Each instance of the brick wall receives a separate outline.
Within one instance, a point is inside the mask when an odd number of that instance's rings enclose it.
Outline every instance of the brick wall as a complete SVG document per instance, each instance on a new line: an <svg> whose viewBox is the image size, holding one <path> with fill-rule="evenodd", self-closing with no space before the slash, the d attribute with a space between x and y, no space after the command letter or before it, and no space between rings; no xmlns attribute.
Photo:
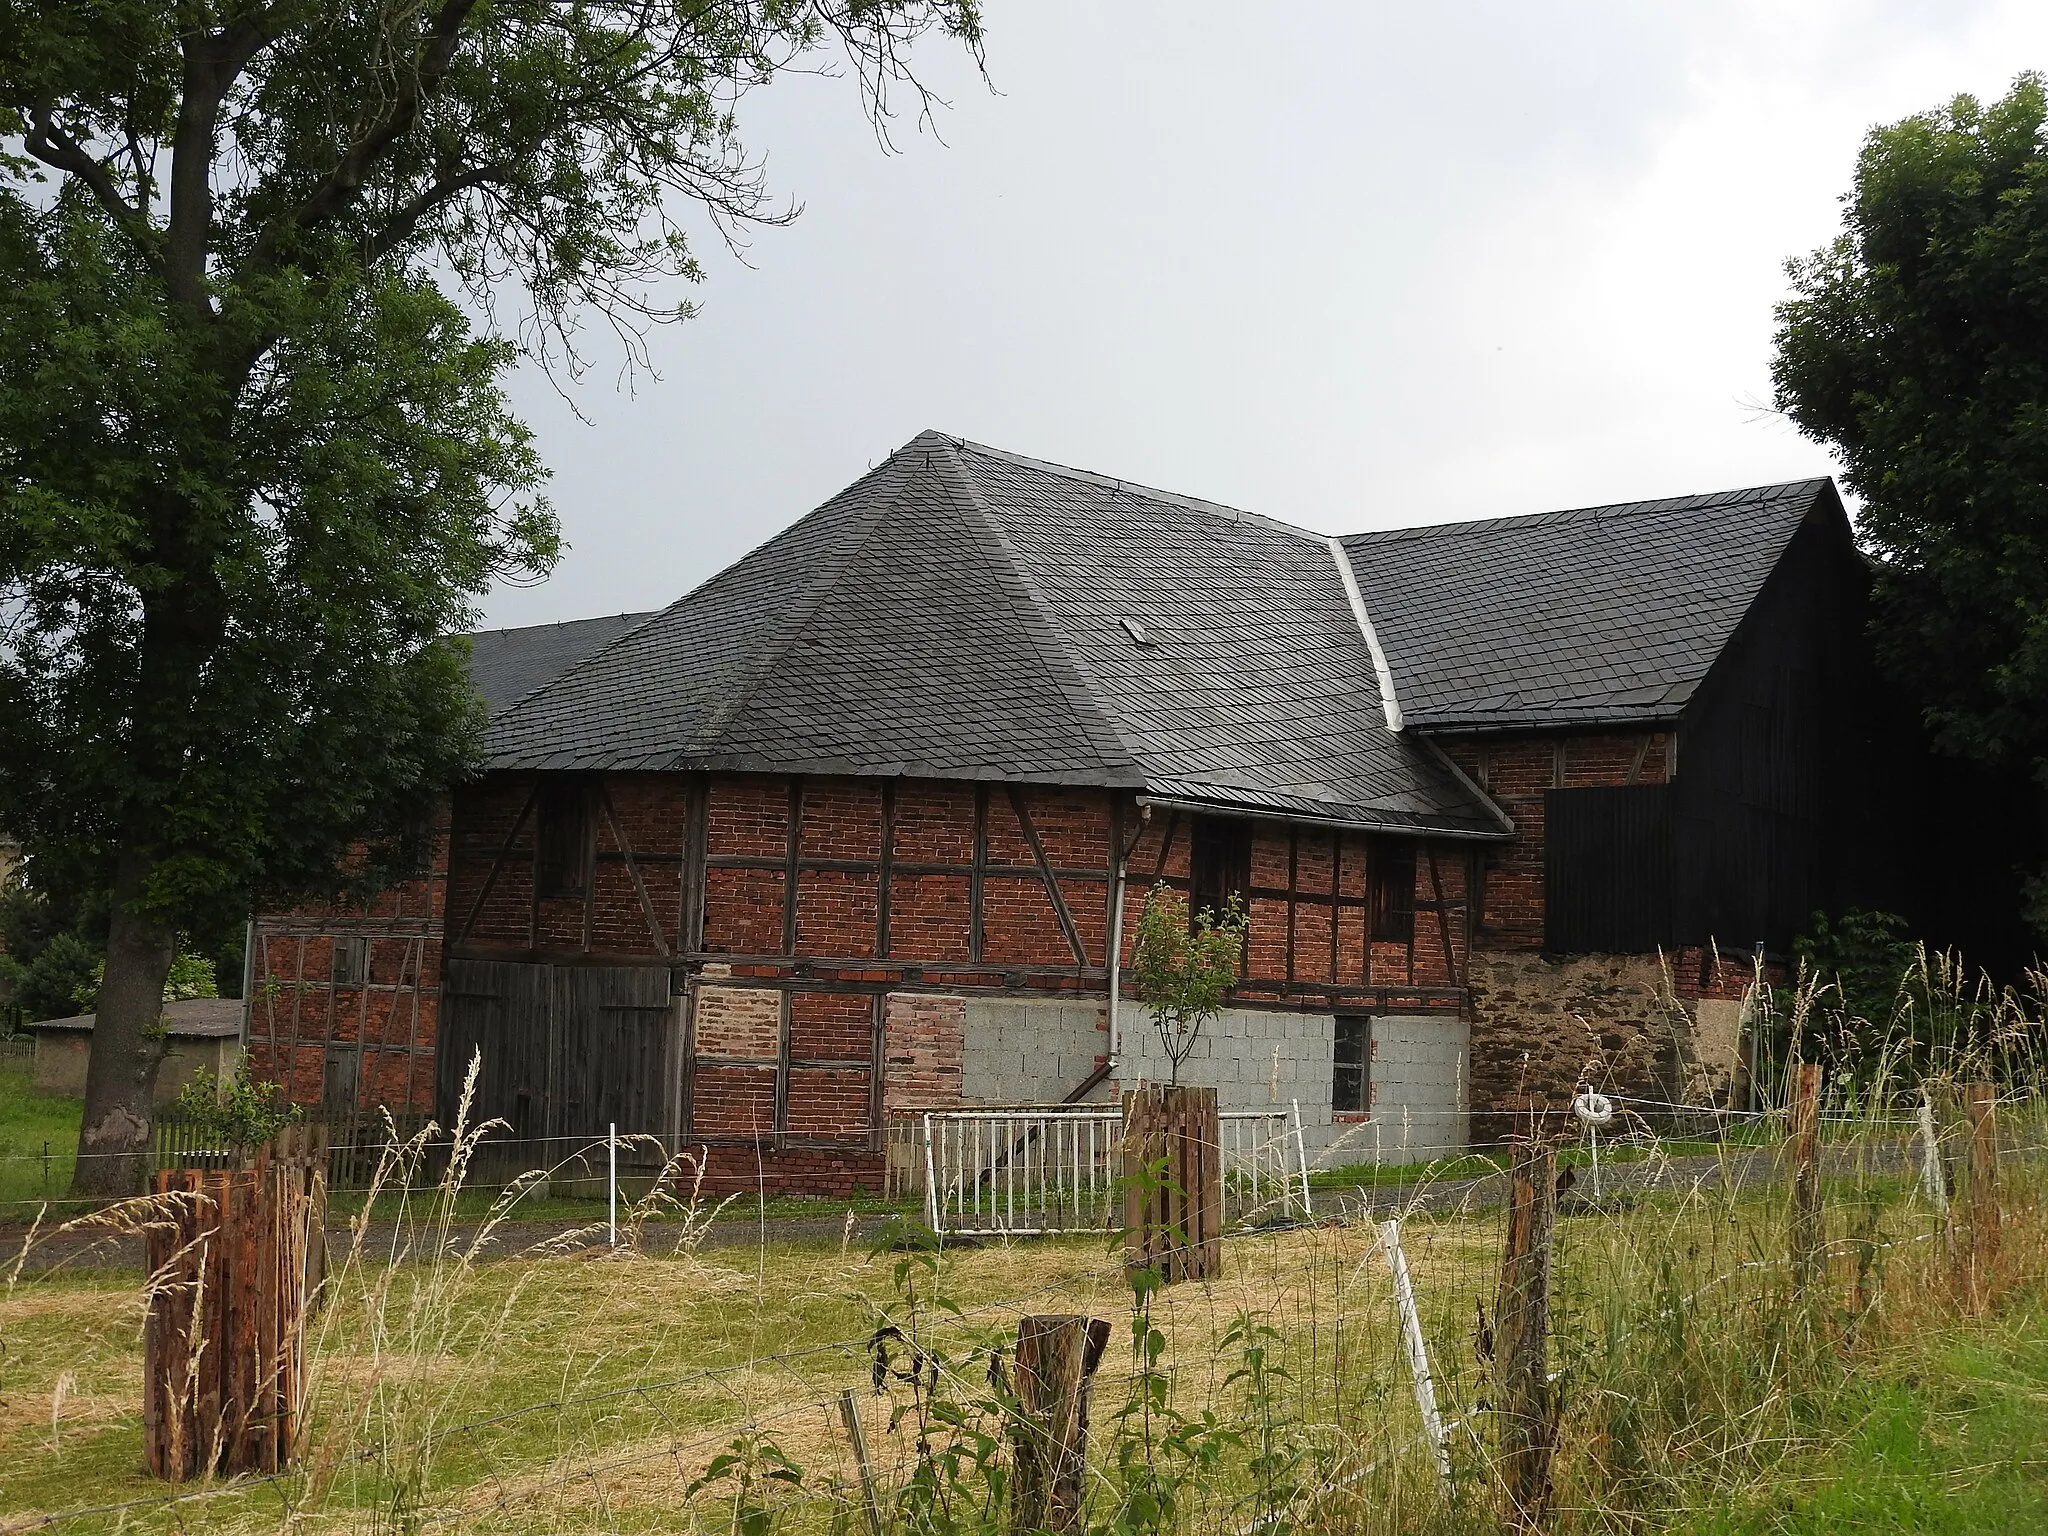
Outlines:
<svg viewBox="0 0 2048 1536"><path fill-rule="evenodd" d="M962 1102L966 1001L963 997L926 994L891 994L885 1002L885 1106L890 1112L957 1107Z"/></svg>
<svg viewBox="0 0 2048 1536"><path fill-rule="evenodd" d="M1543 943L1545 792L1549 789L1666 782L1674 765L1674 739L1668 732L1540 735L1453 739L1442 742L1454 762L1498 802L1516 824L1512 842L1486 845L1480 876L1482 907L1474 944L1485 949L1540 950Z"/></svg>
<svg viewBox="0 0 2048 1536"><path fill-rule="evenodd" d="M248 1010L251 1069L258 1077L280 1083L295 1102L318 1103L329 1080L330 1057L355 1079L357 1105L421 1111L432 1109L449 845L445 829L435 840L429 867L419 878L390 888L359 907L317 906L259 916L253 927ZM337 939L367 945L367 980L336 985L334 968Z"/></svg>
<svg viewBox="0 0 2048 1536"><path fill-rule="evenodd" d="M266 919L259 931L259 1061L304 1102L320 1098L326 1058L364 1041L361 1101L432 1108L436 996L446 964L666 970L688 1005L687 1136L710 1146L717 1178L776 1187L875 1187L879 1110L981 1097L1061 1099L1105 1058L1112 849L1119 832L1129 851L1131 917L1155 883L1187 888L1192 819L1164 809L1146 817L1102 791L927 781L875 781L732 774L618 774L592 783L588 878L579 892L537 890L541 800L535 775L493 775L460 791L435 873L364 913L302 912ZM1239 1012L1271 1021L1273 1039L1305 1040L1304 1091L1327 1107L1329 1010L1400 1003L1456 1010L1462 995L1472 855L1461 844L1424 845L1416 857L1414 938L1374 944L1367 937L1369 878L1383 844L1363 835L1253 822L1249 942ZM373 935L373 989L331 984L333 942L357 931ZM1271 1043L1261 1034L1258 1061L1241 1069L1262 1082Z"/></svg>

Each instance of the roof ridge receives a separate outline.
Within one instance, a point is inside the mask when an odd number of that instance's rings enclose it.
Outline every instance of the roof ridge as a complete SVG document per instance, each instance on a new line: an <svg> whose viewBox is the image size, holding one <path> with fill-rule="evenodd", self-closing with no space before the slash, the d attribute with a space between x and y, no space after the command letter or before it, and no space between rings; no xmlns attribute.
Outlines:
<svg viewBox="0 0 2048 1536"><path fill-rule="evenodd" d="M866 488L866 505L858 512L859 533L838 541L827 558L821 560L802 597L777 616L725 700L707 715L687 742L679 744L678 755L706 753L740 714L759 687L801 637L822 604L825 594L837 585L856 556L901 509L900 498L881 489L885 484L899 490L911 471L899 462L908 456L908 444L833 499L838 500L856 488Z"/></svg>
<svg viewBox="0 0 2048 1536"><path fill-rule="evenodd" d="M1321 545L1328 537L1274 517L1187 494L1159 489L1140 482L1040 459L944 433L930 431L919 435L940 437L957 451L965 450L1078 481L1138 495L1201 512L1232 523L1254 522L1266 528Z"/></svg>
<svg viewBox="0 0 2048 1536"><path fill-rule="evenodd" d="M956 499L1000 554L1009 577L1019 587L1031 610L1024 627L1038 653L1106 763L1122 764L1143 778L1144 767L1117 725L1103 686L1054 615L1052 607L1009 536L983 498L966 466L960 462L961 440L941 438L957 482ZM947 479L943 468L939 471L942 482Z"/></svg>
<svg viewBox="0 0 2048 1536"><path fill-rule="evenodd" d="M1708 492L1449 521L1387 529L1362 530L1338 536L1346 543L1386 543L1496 531L1503 528L1533 525L1548 521L1562 522L1648 514L1694 508L1727 507L1776 499L1810 489L1816 497L1822 487L1832 482L1832 476L1823 476Z"/></svg>

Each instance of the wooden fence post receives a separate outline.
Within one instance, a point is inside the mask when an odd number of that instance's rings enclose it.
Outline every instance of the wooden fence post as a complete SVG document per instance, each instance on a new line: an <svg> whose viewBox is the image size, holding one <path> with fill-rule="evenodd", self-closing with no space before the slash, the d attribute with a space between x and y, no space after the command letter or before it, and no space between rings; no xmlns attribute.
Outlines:
<svg viewBox="0 0 2048 1536"><path fill-rule="evenodd" d="M1550 1497L1550 1471L1557 1433L1556 1405L1547 1371L1547 1330L1551 1249L1555 1210L1556 1159L1554 1150L1519 1141L1514 1147L1506 1239L1496 1309L1495 1361L1499 1451L1506 1503L1504 1518L1513 1530L1539 1529Z"/></svg>
<svg viewBox="0 0 2048 1536"><path fill-rule="evenodd" d="M1965 1090L1970 1132L1967 1238L1962 1268L1961 1300L1971 1312L1980 1312L1989 1305L2001 1237L2001 1220L1998 1191L1998 1158L1995 1084L1974 1082Z"/></svg>
<svg viewBox="0 0 2048 1536"><path fill-rule="evenodd" d="M856 1395L852 1388L841 1392L839 1407L855 1459L864 1521L868 1536L885 1536L878 1491L859 1413Z"/></svg>
<svg viewBox="0 0 2048 1536"><path fill-rule="evenodd" d="M1082 1531L1090 1383L1109 1340L1111 1325L1107 1320L1067 1315L1022 1317L1018 1331L1013 1385L1019 1408L1011 1430L1013 1464L1010 1497L1010 1530L1015 1533L1043 1532L1064 1533Z"/></svg>
<svg viewBox="0 0 2048 1536"><path fill-rule="evenodd" d="M214 1474L279 1471L293 1458L303 1405L305 1326L311 1245L325 1240L311 1220L324 1179L318 1170L274 1158L266 1147L247 1170L161 1170L155 1190L166 1209L147 1232L147 1308L144 1329L144 1457L150 1474L176 1482Z"/></svg>
<svg viewBox="0 0 2048 1536"><path fill-rule="evenodd" d="M1793 1163L1791 1199L1791 1238L1795 1280L1802 1290L1810 1284L1823 1259L1825 1238L1819 1179L1819 1127L1820 1069L1817 1063L1800 1063L1790 1110L1790 1149Z"/></svg>
<svg viewBox="0 0 2048 1536"><path fill-rule="evenodd" d="M1222 1183L1219 1110L1215 1088L1149 1085L1124 1094L1124 1224L1130 1266L1156 1268L1166 1282L1214 1276L1221 1269Z"/></svg>

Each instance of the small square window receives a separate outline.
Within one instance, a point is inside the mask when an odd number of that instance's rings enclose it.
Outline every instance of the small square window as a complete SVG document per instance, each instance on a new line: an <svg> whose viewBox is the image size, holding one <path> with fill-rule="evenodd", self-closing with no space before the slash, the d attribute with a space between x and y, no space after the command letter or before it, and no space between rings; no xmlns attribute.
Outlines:
<svg viewBox="0 0 2048 1536"><path fill-rule="evenodd" d="M538 896L543 899L584 896L589 877L592 849L589 795L585 784L575 781L546 783L541 790L538 807L536 879Z"/></svg>
<svg viewBox="0 0 2048 1536"><path fill-rule="evenodd" d="M1333 1059L1332 1110L1341 1113L1365 1113L1369 1108L1370 1070L1370 1018L1362 1015L1341 1015L1336 1018Z"/></svg>
<svg viewBox="0 0 2048 1536"><path fill-rule="evenodd" d="M1377 942L1409 943L1413 942L1416 863L1414 843L1404 840L1384 839L1373 842L1368 853L1371 938Z"/></svg>

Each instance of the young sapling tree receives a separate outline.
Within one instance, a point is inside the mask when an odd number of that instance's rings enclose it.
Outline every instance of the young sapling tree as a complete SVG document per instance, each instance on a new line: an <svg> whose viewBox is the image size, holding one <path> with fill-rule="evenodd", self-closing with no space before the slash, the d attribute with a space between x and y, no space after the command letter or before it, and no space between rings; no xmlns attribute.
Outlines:
<svg viewBox="0 0 2048 1536"><path fill-rule="evenodd" d="M1205 907L1196 911L1190 921L1186 900L1164 886L1154 886L1147 895L1136 932L1131 971L1134 989L1149 1011L1170 1066L1169 1084L1178 1087L1181 1068L1190 1056L1204 1026L1220 1012L1227 993L1238 978L1249 920L1240 897L1232 896L1220 911Z"/></svg>

